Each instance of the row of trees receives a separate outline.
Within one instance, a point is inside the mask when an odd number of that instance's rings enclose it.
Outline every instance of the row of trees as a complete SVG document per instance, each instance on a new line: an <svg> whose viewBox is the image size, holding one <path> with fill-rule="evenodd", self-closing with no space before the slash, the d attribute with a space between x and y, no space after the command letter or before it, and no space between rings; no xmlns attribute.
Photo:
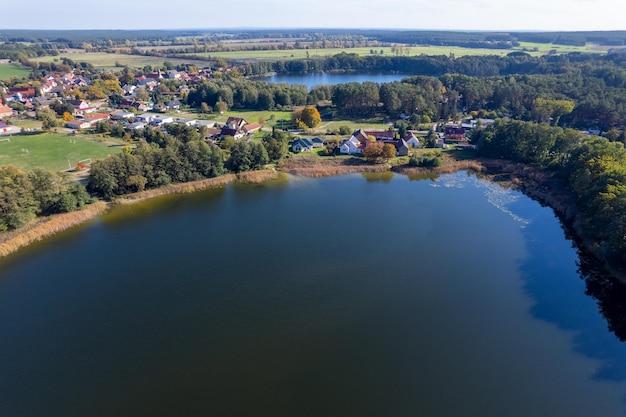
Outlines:
<svg viewBox="0 0 626 417"><path fill-rule="evenodd" d="M151 188L156 188L173 183L185 182L218 176L224 173L224 161L221 149L215 146L208 145L204 141L198 140L183 142L173 137L168 136L161 147L156 143L141 142L136 149L111 156L93 163L91 167L88 185L88 190L98 196L109 199L115 196L140 191Z"/></svg>

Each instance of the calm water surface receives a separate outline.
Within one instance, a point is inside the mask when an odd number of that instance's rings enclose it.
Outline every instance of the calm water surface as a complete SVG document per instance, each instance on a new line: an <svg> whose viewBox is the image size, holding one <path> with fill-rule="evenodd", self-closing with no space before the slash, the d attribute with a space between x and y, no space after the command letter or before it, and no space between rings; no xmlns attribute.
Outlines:
<svg viewBox="0 0 626 417"><path fill-rule="evenodd" d="M577 273L576 256L552 212L520 194L458 172L432 181L357 175L316 180L294 178L265 186L233 186L185 197L172 197L121 208L86 228L52 239L0 263L0 416L342 416L612 417L626 415L626 351L609 330Z"/></svg>
<svg viewBox="0 0 626 417"><path fill-rule="evenodd" d="M316 86L323 85L332 85L353 82L358 82L360 83L368 81L378 83L388 83L396 81L400 81L404 78L412 76L410 74L390 73L331 73L324 72L320 73L298 74L276 74L265 79L269 82L276 83L304 84L308 90Z"/></svg>

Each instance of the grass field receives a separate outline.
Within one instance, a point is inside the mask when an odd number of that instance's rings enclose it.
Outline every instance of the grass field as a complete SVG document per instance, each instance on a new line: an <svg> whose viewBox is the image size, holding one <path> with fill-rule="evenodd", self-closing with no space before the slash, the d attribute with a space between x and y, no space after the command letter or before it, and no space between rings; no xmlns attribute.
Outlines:
<svg viewBox="0 0 626 417"><path fill-rule="evenodd" d="M126 143L119 139L109 138L104 139L80 135L75 136L67 134L42 133L33 135L18 135L10 137L10 141L0 141L0 165L13 165L25 170L36 168L43 168L55 171L67 170L71 165L72 169L80 160L90 158L104 158L110 154L121 152ZM0 139L7 139L7 137L0 137Z"/></svg>
<svg viewBox="0 0 626 417"><path fill-rule="evenodd" d="M535 56L547 54L551 50L555 50L559 53L576 52L586 52L605 53L605 51L594 48L590 45L583 47L530 43L522 43L519 47L504 50L500 49L469 48L450 46L404 46L404 56L415 56L423 54L430 55L446 55L453 54L458 57L463 56L476 56L495 55L504 56L511 52L524 50L530 54ZM376 48L362 47L360 48L339 48L317 49L271 50L242 51L212 52L194 54L208 59L219 58L239 60L246 59L275 60L304 59L307 55L311 58L330 56L341 53L354 53L361 56L371 55L373 49L379 56L382 49L384 56L394 56L390 47Z"/></svg>
<svg viewBox="0 0 626 417"><path fill-rule="evenodd" d="M18 64L0 64L0 80L9 80L14 77L21 78L26 77L30 74L30 70Z"/></svg>
<svg viewBox="0 0 626 417"><path fill-rule="evenodd" d="M206 66L208 63L204 61L200 61L189 59L181 59L121 54L112 54L100 52L95 53L79 52L77 53L63 53L56 57L50 56L39 57L33 60L40 62L60 62L61 58L65 57L77 62L85 62L91 64L98 69L113 70L121 70L121 68L116 66L116 62L123 66L127 66L135 68L142 68L147 65L156 66L161 66L165 60L177 64L189 63L192 64L196 63L201 66Z"/></svg>

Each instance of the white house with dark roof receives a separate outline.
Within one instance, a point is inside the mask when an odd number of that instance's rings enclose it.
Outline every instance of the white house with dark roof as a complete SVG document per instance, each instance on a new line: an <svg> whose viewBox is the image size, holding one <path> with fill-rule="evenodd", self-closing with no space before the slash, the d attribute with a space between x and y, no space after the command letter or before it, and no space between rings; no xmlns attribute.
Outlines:
<svg viewBox="0 0 626 417"><path fill-rule="evenodd" d="M292 152L296 153L305 152L312 152L313 148L313 144L310 140L302 138L294 141L291 146L292 150Z"/></svg>

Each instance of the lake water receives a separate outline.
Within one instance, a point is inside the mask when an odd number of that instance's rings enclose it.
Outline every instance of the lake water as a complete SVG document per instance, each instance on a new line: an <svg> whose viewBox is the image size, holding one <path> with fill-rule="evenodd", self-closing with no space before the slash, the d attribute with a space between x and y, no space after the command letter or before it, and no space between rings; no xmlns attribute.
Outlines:
<svg viewBox="0 0 626 417"><path fill-rule="evenodd" d="M183 197L175 196L119 208L93 224L51 239L0 262L0 415L12 417L45 416L318 416L613 417L626 415L626 347L609 331L594 299L585 295L585 283L577 273L577 256L551 210L517 193L462 172L425 181L395 175L354 175L323 179L292 178L264 185L228 187Z"/></svg>
<svg viewBox="0 0 626 417"><path fill-rule="evenodd" d="M351 72L339 73L333 73L324 72L320 73L296 74L277 74L266 78L267 82L277 83L302 84L306 86L308 90L316 86L323 85L332 85L353 82L358 82L360 83L368 81L378 83L388 83L396 81L400 81L404 78L410 77L410 74L390 73L355 73Z"/></svg>

